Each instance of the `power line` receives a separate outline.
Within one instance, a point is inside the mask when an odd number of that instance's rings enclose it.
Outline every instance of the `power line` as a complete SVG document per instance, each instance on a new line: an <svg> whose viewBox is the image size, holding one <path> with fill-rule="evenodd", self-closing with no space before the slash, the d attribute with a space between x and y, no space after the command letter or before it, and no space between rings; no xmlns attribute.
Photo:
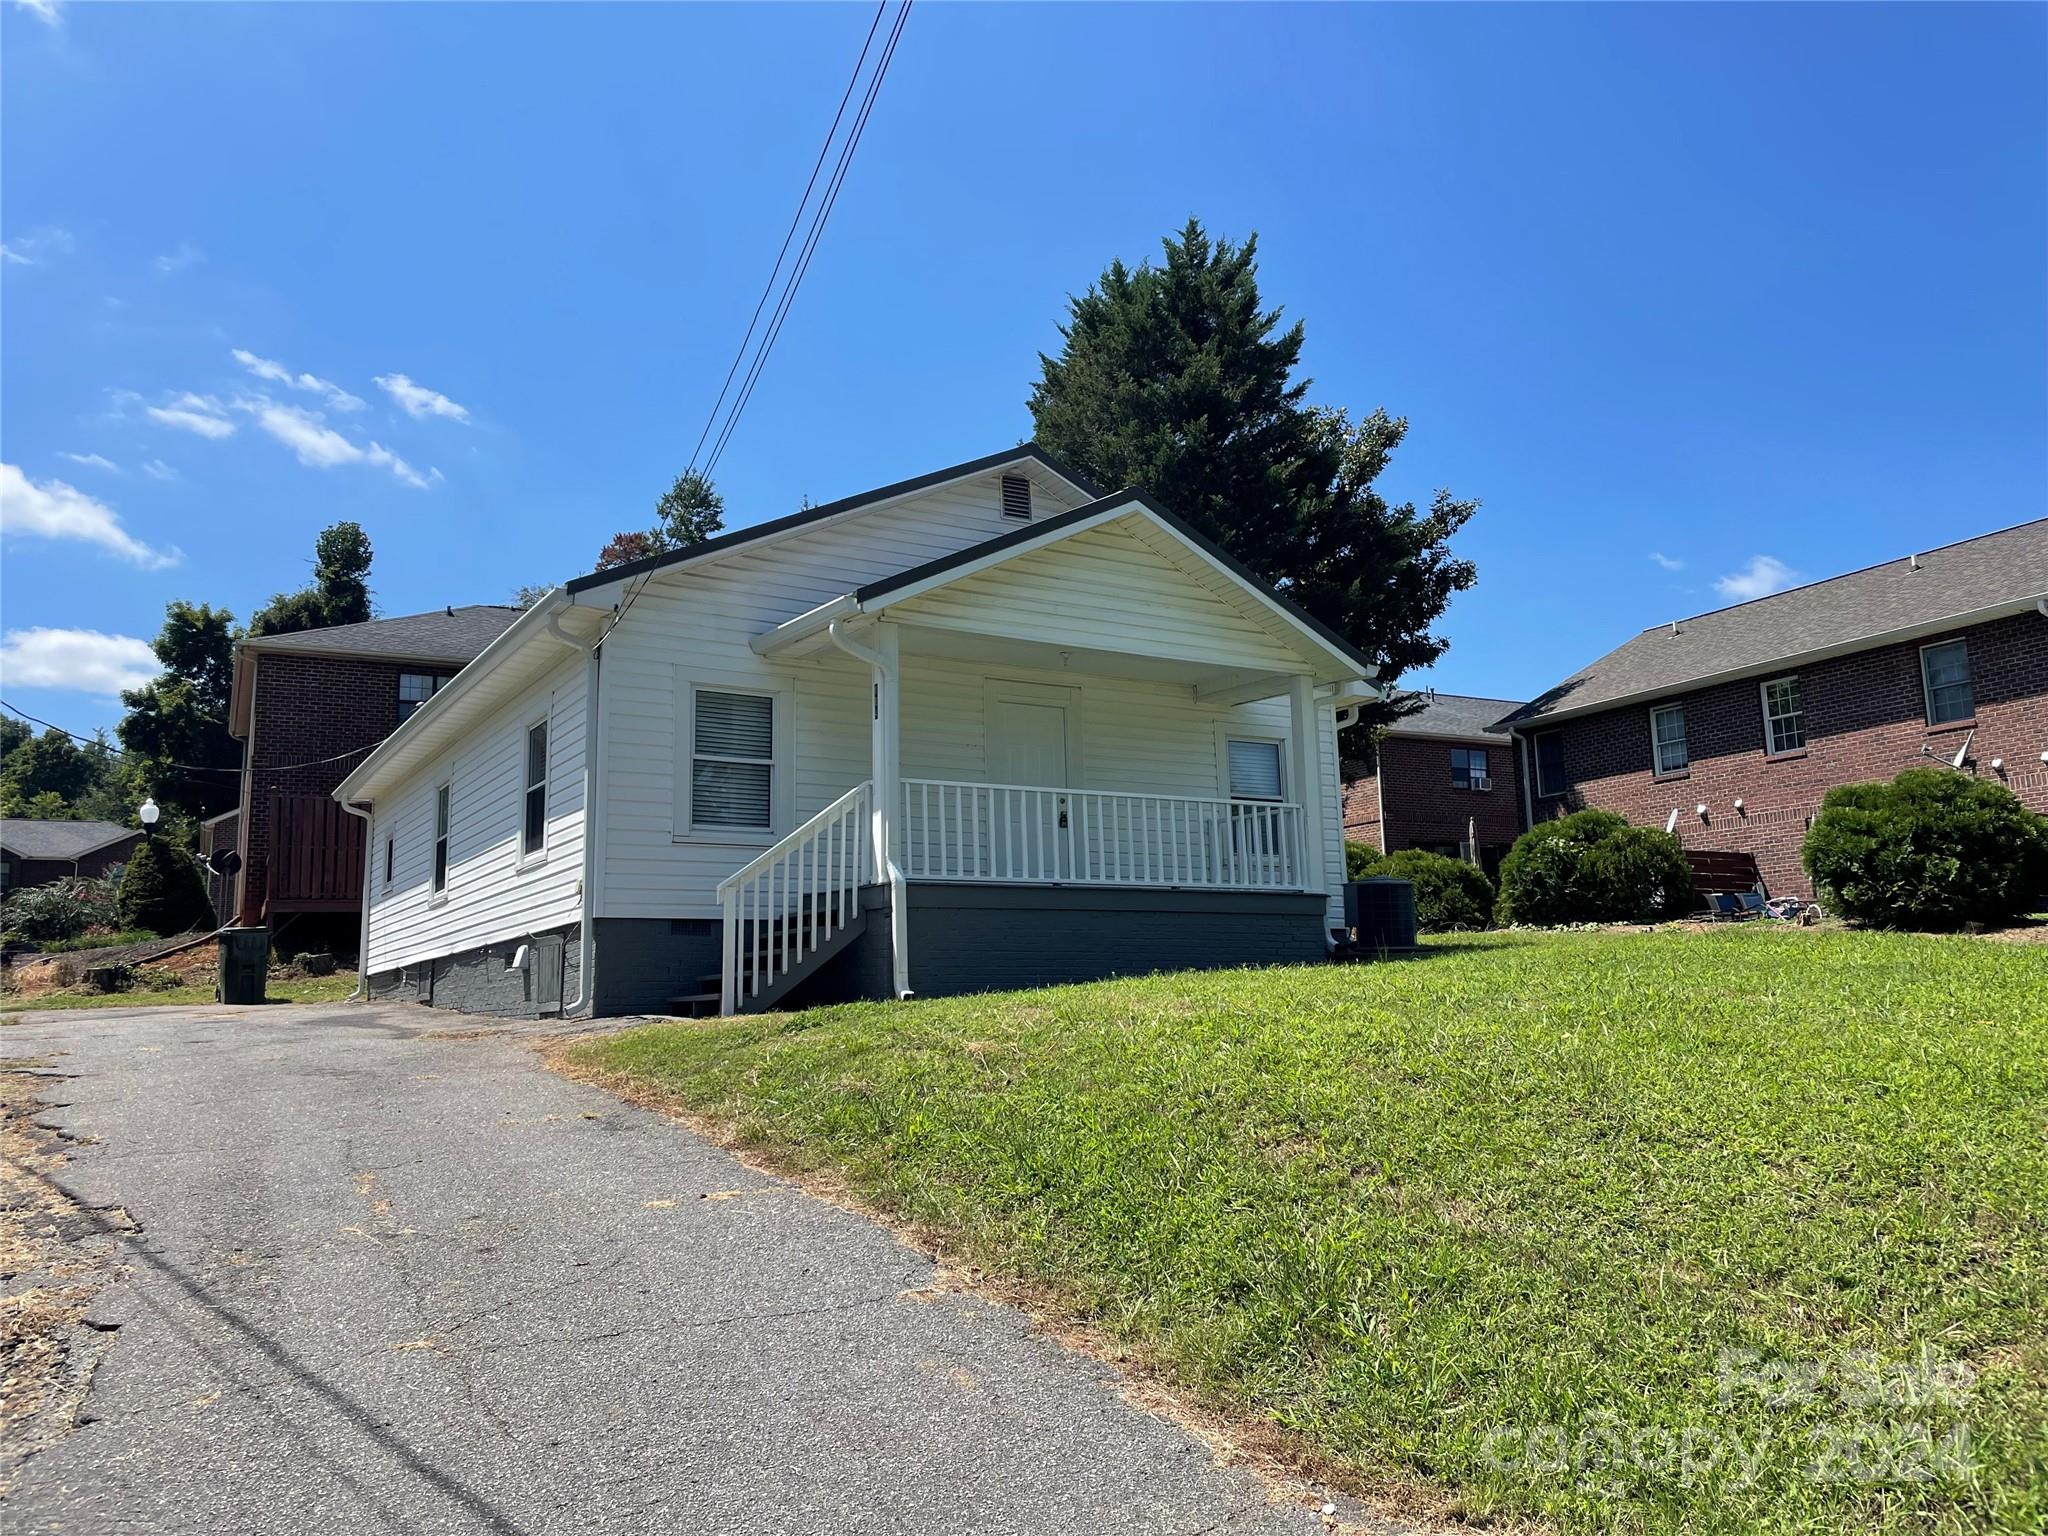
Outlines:
<svg viewBox="0 0 2048 1536"><path fill-rule="evenodd" d="M107 746L100 736L87 736L30 714L0 698L0 706L21 719L57 732L87 746L101 748L109 758L129 759L155 770L171 769L194 773L242 774L246 768L187 764L158 760ZM279 773L328 764L365 753L382 743L372 743L330 757L293 764L263 765L263 773Z"/></svg>
<svg viewBox="0 0 2048 1536"><path fill-rule="evenodd" d="M791 222L754 312L692 454L688 468L694 471L733 379L745 357L761 314L773 290L783 262L836 136L847 105L859 80L875 35L887 6L887 0L880 0L858 58Z"/></svg>

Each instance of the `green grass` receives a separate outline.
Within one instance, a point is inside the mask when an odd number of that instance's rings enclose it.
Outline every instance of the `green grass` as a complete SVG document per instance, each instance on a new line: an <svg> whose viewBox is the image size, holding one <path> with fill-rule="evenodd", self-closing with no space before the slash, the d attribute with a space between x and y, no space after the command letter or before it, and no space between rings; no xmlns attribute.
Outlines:
<svg viewBox="0 0 2048 1536"><path fill-rule="evenodd" d="M0 1017L27 1012L204 1004L216 1002L213 982L204 985L102 994L70 991L33 995L0 995ZM266 1001L281 1003L320 1003L344 1000L354 989L358 978L354 971L322 977L269 980L266 986Z"/></svg>
<svg viewBox="0 0 2048 1536"><path fill-rule="evenodd" d="M51 955L103 948L140 944L158 940L161 936L147 929L129 929L88 935L65 939L40 941L37 947L40 954Z"/></svg>
<svg viewBox="0 0 2048 1536"><path fill-rule="evenodd" d="M1064 1308L1131 1344L1208 1402L1283 1426L1369 1491L1443 1490L1461 1511L1535 1516L1576 1531L2040 1531L2048 1508L2048 951L1985 941L1756 927L1713 932L1505 934L1438 942L1412 962L1168 976L1033 992L644 1028L579 1047L573 1065L661 1090L798 1167L833 1167L882 1210L946 1235L962 1256L1044 1288ZM1902 1477L1918 1437L1952 1449L1967 1435L1967 1467L1938 1457L1931 1479Z"/></svg>

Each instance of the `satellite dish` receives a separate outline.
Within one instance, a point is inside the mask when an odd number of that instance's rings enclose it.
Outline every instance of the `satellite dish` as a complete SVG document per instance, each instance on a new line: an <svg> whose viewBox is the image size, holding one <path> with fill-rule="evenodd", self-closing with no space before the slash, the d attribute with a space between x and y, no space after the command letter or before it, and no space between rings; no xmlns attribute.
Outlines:
<svg viewBox="0 0 2048 1536"><path fill-rule="evenodd" d="M238 851L231 847L213 852L207 859L208 868L215 874L228 877L235 875L241 869L242 861Z"/></svg>

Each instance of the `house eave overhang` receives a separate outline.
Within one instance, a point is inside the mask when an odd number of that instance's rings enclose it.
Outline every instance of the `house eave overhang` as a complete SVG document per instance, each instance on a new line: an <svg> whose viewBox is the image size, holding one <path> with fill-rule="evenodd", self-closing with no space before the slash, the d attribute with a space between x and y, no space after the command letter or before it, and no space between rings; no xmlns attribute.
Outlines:
<svg viewBox="0 0 2048 1536"><path fill-rule="evenodd" d="M1674 697L1729 682L1766 678L1819 662L1930 637L2038 610L2048 594L2020 598L1779 656L1763 662L1719 670L1577 706L1511 715L1498 723L1515 735L1527 735L1559 724Z"/></svg>
<svg viewBox="0 0 2048 1536"><path fill-rule="evenodd" d="M763 657L785 652L826 632L834 622L873 616L1013 559L1129 516L1141 515L1167 531L1198 560L1217 570L1285 628L1322 675L1365 682L1377 677L1377 665L1256 576L1235 559L1145 494L1132 488L845 592L750 639L750 647Z"/></svg>

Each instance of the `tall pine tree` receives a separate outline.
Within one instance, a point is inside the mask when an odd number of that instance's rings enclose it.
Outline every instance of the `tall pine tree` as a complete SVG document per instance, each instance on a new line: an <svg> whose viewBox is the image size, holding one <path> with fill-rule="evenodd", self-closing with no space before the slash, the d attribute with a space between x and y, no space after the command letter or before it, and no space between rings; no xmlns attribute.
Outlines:
<svg viewBox="0 0 2048 1536"><path fill-rule="evenodd" d="M1343 410L1310 406L1307 379L1295 379L1305 329L1300 321L1282 330L1281 310L1265 308L1257 285L1256 235L1239 244L1211 238L1194 219L1164 243L1164 262L1128 268L1118 259L1071 306L1060 356L1045 356L1030 401L1037 442L1100 484L1144 488L1380 664L1384 682L1438 658L1449 644L1432 630L1452 595L1473 585L1476 568L1450 551L1449 540L1479 505L1439 490L1428 512L1388 504L1373 486L1406 431L1406 421L1377 411L1355 424ZM1392 703L1364 714L1362 726L1381 725L1404 710Z"/></svg>

